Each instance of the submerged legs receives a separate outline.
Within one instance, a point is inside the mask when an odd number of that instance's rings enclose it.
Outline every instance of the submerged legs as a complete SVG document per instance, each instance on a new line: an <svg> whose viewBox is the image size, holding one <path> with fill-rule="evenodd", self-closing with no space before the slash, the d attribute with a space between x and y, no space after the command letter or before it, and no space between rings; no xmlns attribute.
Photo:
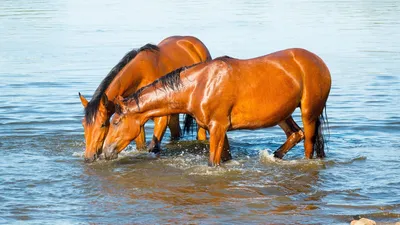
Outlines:
<svg viewBox="0 0 400 225"><path fill-rule="evenodd" d="M304 139L304 134L300 127L299 127L293 119L291 115L290 117L283 121L278 124L284 131L287 137L287 138L286 142L282 145L274 152L274 156L278 158L283 158L285 154L299 142Z"/></svg>

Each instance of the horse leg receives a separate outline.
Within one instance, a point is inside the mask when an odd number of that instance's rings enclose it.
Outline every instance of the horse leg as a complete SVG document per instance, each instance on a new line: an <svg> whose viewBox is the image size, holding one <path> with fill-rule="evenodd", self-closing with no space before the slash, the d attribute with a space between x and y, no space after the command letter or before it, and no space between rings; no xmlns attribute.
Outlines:
<svg viewBox="0 0 400 225"><path fill-rule="evenodd" d="M298 143L302 140L304 139L304 134L300 127L297 124L293 119L291 115L290 117L283 121L278 124L284 131L287 137L287 139L285 143L278 148L279 149L274 152L274 157L282 159L286 153Z"/></svg>
<svg viewBox="0 0 400 225"><path fill-rule="evenodd" d="M305 156L308 160L309 159L313 158L314 153L314 149L313 147L315 143L316 139L315 133L316 129L316 121L303 118L304 131L305 135L304 147L305 151Z"/></svg>
<svg viewBox="0 0 400 225"><path fill-rule="evenodd" d="M179 114L173 114L175 115L170 115L169 118L168 126L170 130L171 134L171 140L179 140L181 136L181 128L179 122Z"/></svg>
<svg viewBox="0 0 400 225"><path fill-rule="evenodd" d="M226 133L227 129L220 125L216 124L215 124L210 127L210 153L208 165L211 166L219 166L220 164L221 158L221 154L224 148L224 145L226 137Z"/></svg>
<svg viewBox="0 0 400 225"><path fill-rule="evenodd" d="M323 122L323 118L322 113L325 106L326 99L323 101L306 101L301 103L302 120L303 122L305 137L304 145L305 153L305 158L309 159L313 158L315 151L318 158L325 158L324 145L324 141L321 129L321 122Z"/></svg>
<svg viewBox="0 0 400 225"><path fill-rule="evenodd" d="M140 132L138 137L135 139L136 147L137 150L141 151L146 149L145 135L145 131L144 126L141 126L140 128Z"/></svg>
<svg viewBox="0 0 400 225"><path fill-rule="evenodd" d="M230 147L229 142L227 136L227 134L225 134L224 140L224 144L223 149L221 154L221 158L222 162L225 162L231 160L232 158L230 151Z"/></svg>
<svg viewBox="0 0 400 225"><path fill-rule="evenodd" d="M200 127L199 126L197 133L197 140L198 140L202 141L207 140L207 134L205 129Z"/></svg>
<svg viewBox="0 0 400 225"><path fill-rule="evenodd" d="M165 133L169 118L168 117L170 116L165 116L161 117L156 117L152 120L154 120L154 126L153 137L148 147L148 151L151 152L156 153L160 152L161 148L160 147L160 143Z"/></svg>
<svg viewBox="0 0 400 225"><path fill-rule="evenodd" d="M305 152L305 157L309 159L313 158L314 152L316 152L318 158L323 158L325 157L324 146L324 140L322 135L321 126L321 120L323 120L319 117L314 118L310 119L307 117L303 117L304 130L305 134L305 140L304 144Z"/></svg>

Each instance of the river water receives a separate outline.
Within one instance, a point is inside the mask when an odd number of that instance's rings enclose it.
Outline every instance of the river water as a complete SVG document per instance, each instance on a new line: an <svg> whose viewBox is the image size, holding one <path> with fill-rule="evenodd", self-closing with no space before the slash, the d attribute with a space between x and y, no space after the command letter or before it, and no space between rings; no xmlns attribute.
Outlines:
<svg viewBox="0 0 400 225"><path fill-rule="evenodd" d="M362 216L373 219L382 224L392 224L400 220L400 73L400 1L277 1L227 1L186 1L72 0L33 0L29 1L1 0L0 6L0 224L28 223L33 224L157 224L348 224L353 217ZM333 83L327 106L330 127L327 158L323 160L303 160L303 143L292 149L283 161L273 159L270 154L284 142L285 136L279 128L237 131L228 133L234 159L218 168L207 168L207 145L193 141L193 135L186 136L182 142L170 143L167 132L160 158L137 151L131 145L116 161L87 164L83 162L84 141L81 123L83 109L78 97L78 90L89 98L102 79L127 51L150 42L156 44L166 37L177 34L196 36L207 45L213 57L224 55L240 58L249 58L292 47L302 47L314 52L324 59L331 71ZM295 111L295 120L299 122L299 112ZM151 123L146 132L151 135Z"/></svg>

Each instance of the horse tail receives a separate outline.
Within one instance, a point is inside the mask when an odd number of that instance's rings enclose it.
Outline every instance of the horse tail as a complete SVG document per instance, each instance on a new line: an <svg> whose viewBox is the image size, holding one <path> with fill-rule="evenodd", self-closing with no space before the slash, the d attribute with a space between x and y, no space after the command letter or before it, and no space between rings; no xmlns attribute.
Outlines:
<svg viewBox="0 0 400 225"><path fill-rule="evenodd" d="M193 132L194 123L194 119L191 115L187 114L186 113L184 120L184 135L185 133L187 134L191 132Z"/></svg>
<svg viewBox="0 0 400 225"><path fill-rule="evenodd" d="M314 138L315 136L315 141L313 147L314 152L316 152L318 158L323 158L326 156L325 151L325 145L327 141L324 136L323 131L326 129L328 132L329 135L329 126L328 119L326 111L326 106L325 106L323 111L316 122L316 126L315 133Z"/></svg>

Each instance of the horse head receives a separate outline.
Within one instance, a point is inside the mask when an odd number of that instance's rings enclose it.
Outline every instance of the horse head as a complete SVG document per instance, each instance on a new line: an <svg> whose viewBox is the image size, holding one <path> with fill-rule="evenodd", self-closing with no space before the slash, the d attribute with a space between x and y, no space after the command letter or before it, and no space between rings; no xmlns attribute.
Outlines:
<svg viewBox="0 0 400 225"><path fill-rule="evenodd" d="M115 102L115 112L111 120L109 130L103 145L103 149L104 155L106 159L115 159L122 150L128 146L130 142L136 138L140 134L141 124L140 115L132 111L129 111L125 102L122 96L118 96Z"/></svg>
<svg viewBox="0 0 400 225"><path fill-rule="evenodd" d="M92 162L98 158L102 151L103 142L105 138L109 128L109 113L108 109L109 103L107 96L103 94L97 103L95 102L88 102L84 96L79 93L80 99L85 110L85 116L82 123L84 130L84 134L86 142L85 155L85 162Z"/></svg>

